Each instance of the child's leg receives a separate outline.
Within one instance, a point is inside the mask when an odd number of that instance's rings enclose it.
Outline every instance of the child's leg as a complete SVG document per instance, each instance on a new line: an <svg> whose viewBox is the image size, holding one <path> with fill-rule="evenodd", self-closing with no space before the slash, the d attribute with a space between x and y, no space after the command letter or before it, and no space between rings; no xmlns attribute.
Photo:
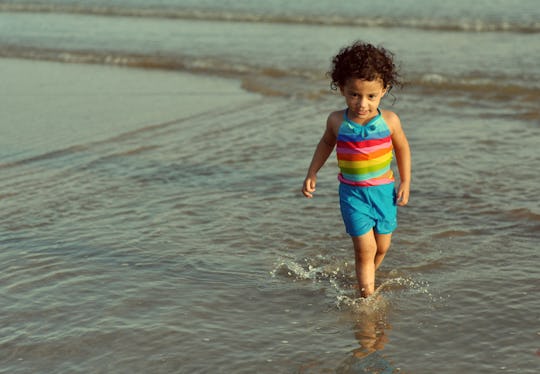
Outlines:
<svg viewBox="0 0 540 374"><path fill-rule="evenodd" d="M375 270L377 270L382 262L390 246L392 234L376 234L375 232L375 238L377 247L377 251L375 257Z"/></svg>
<svg viewBox="0 0 540 374"><path fill-rule="evenodd" d="M367 297L374 293L375 287L375 258L377 251L377 244L373 230L371 230L364 235L351 237L352 239L355 252L355 268L360 291L362 297Z"/></svg>

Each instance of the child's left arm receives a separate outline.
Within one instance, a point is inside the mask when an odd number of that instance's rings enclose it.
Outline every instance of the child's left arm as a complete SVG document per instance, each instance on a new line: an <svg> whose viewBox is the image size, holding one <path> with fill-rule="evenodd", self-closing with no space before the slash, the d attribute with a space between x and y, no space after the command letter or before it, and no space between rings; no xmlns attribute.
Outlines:
<svg viewBox="0 0 540 374"><path fill-rule="evenodd" d="M398 205L403 206L407 204L409 200L411 177L411 154L409 144L401 125L399 117L394 112L386 112L387 116L386 120L390 128L393 145L400 178L400 184L397 193Z"/></svg>

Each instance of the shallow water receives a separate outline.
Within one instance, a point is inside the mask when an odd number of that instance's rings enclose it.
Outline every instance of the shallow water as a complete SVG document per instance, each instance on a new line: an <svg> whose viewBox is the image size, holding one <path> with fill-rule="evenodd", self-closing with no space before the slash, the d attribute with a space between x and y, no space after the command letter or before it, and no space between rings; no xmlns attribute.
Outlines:
<svg viewBox="0 0 540 374"><path fill-rule="evenodd" d="M47 25L44 30L61 29L72 22L85 31L81 19L98 17L103 34L126 38L124 57L139 58L151 55L137 40L153 40L148 31L136 36L124 33L139 21L150 22L157 38L181 27L198 36L209 22L217 28L204 36L210 41L220 28L231 31L253 30L250 41L228 44L234 54L214 49L218 61L227 61L226 80L134 69L6 60L5 71L12 71L2 89L3 111L0 170L0 293L3 303L0 319L0 371L15 373L55 372L264 373L536 373L539 363L538 243L540 226L540 208L537 196L538 89L519 83L540 74L532 68L539 49L536 34L362 28L357 29L397 47L410 84L383 105L399 113L413 150L413 186L410 205L401 210L393 245L378 275L379 294L366 302L357 298L350 240L344 232L338 209L336 163L332 157L320 173L316 198L309 200L300 197L301 183L328 113L344 105L339 97L328 93L324 74L329 56L351 37L346 28L335 26L174 20L175 27L166 20L48 14L61 22ZM244 73L235 56L282 40L291 32L322 41L318 51L288 46L287 53L260 54ZM40 48L24 42L2 53L37 52L41 60L53 49L47 34L36 33ZM477 60L465 53L477 43L478 56L500 56L499 64L485 65L478 79L471 63ZM194 40L172 35L162 45L181 39L196 60L209 62L206 48L193 48ZM428 48L435 45L456 49L467 45L452 60ZM529 50L528 57L516 63L503 49ZM93 56L110 56L110 51L90 45L82 49ZM30 20L34 14L5 13L0 18ZM2 33L3 46L23 34ZM62 60L70 40L51 59ZM204 66L206 73L223 74L220 68ZM278 30L282 33L267 42L263 35ZM171 46L161 49L167 59L172 56ZM241 84L258 94L242 92ZM187 65L185 72L201 71ZM26 31L38 25L26 22Z"/></svg>

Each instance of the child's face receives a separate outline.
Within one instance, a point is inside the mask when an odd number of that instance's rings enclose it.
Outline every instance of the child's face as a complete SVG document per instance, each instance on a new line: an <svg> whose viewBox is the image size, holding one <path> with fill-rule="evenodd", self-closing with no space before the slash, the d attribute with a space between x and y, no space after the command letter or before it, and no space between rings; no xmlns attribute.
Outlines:
<svg viewBox="0 0 540 374"><path fill-rule="evenodd" d="M377 115L380 102L386 91L382 80L378 79L371 81L362 80L353 78L346 81L345 85L339 88L344 97L349 110L348 115L349 119L357 123L362 124L366 123Z"/></svg>

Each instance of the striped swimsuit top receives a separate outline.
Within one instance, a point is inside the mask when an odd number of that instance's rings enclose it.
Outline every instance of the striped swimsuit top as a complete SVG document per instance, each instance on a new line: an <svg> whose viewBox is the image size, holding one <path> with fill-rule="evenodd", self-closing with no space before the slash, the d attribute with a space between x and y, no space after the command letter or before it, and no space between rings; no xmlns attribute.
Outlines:
<svg viewBox="0 0 540 374"><path fill-rule="evenodd" d="M390 166L393 156L392 152L393 148L390 131L387 124L383 118L380 110L378 110L378 115L365 125L360 125L348 119L346 110L344 114L344 119L339 129L336 148L338 163L340 170L338 177L340 182L350 185L363 187L387 184L395 182L393 172Z"/></svg>

